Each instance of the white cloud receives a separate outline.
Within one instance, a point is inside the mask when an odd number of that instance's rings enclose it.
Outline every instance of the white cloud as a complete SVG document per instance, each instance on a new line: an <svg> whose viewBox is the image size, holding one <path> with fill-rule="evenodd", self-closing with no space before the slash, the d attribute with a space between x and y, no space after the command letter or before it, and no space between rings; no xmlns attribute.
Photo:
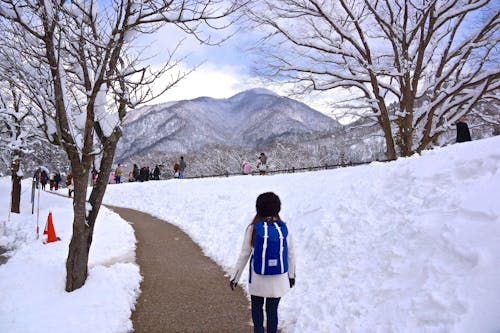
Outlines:
<svg viewBox="0 0 500 333"><path fill-rule="evenodd" d="M252 88L246 75L241 73L241 69L233 66L217 66L210 63L205 63L196 70L188 75L185 79L181 80L178 84L166 92L160 97L149 104L155 104L172 101L188 99L192 99L203 96L215 98L228 98L244 90ZM165 86L168 78L166 77L163 81L161 80L156 83L158 90ZM188 67L183 65L178 69L181 71L188 71Z"/></svg>

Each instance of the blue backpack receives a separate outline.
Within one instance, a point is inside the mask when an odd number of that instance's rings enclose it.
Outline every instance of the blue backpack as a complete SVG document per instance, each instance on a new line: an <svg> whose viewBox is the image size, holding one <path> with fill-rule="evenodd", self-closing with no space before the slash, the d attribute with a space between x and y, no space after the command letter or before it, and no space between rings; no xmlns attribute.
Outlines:
<svg viewBox="0 0 500 333"><path fill-rule="evenodd" d="M286 224L281 221L277 221L270 223L259 221L254 225L255 231L253 261L254 270L257 274L266 275L271 275L282 274L288 272L288 253L287 240L288 230Z"/></svg>

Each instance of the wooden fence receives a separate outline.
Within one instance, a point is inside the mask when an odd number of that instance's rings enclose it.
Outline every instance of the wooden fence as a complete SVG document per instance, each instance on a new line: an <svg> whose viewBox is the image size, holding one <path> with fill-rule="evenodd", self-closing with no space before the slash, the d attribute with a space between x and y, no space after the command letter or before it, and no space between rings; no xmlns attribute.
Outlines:
<svg viewBox="0 0 500 333"><path fill-rule="evenodd" d="M290 169L285 169L267 170L265 175L272 174L291 173L302 172L306 172L323 170L334 169L344 167L350 167L369 164L373 162L385 162L394 161L391 159L386 160L369 161L361 162L350 162L332 165L313 166L297 168L293 167ZM197 176L187 176L183 178L187 179L210 178L219 177L224 177L245 175L241 172L237 173L231 173L228 172L220 174L203 175ZM256 170L247 175L259 175L259 171Z"/></svg>

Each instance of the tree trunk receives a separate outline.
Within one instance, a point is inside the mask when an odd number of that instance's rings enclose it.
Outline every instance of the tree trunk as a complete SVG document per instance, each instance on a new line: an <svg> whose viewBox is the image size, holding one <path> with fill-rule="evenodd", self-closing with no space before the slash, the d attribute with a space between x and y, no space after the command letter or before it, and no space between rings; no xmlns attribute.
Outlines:
<svg viewBox="0 0 500 333"><path fill-rule="evenodd" d="M89 234L85 229L85 222L82 223L82 217L75 217L73 223L73 236L70 243L69 248L68 256L66 264L67 275L66 278L66 291L71 292L83 286L87 278L88 272L87 270L88 256L91 243L91 235L89 238Z"/></svg>
<svg viewBox="0 0 500 333"><path fill-rule="evenodd" d="M88 256L92 240L92 231L88 226L86 214L87 177L89 171L78 172L78 168L73 168L74 195L73 204L74 213L73 228L73 233L69 248L68 256L66 264L67 273L66 280L66 291L70 292L83 286L87 277L87 270Z"/></svg>
<svg viewBox="0 0 500 333"><path fill-rule="evenodd" d="M11 193L11 213L20 213L20 208L21 188L21 183L22 177L18 177L18 172L20 168L20 163L18 155L14 154L13 161L11 165L12 190Z"/></svg>
<svg viewBox="0 0 500 333"><path fill-rule="evenodd" d="M73 176L75 189L74 194L74 206L73 235L70 243L66 267L67 272L66 281L66 291L70 292L76 290L84 285L88 275L88 257L90 248L92 243L94 227L108 183L117 142L121 134L116 137L108 141L103 152L97 180L92 189L88 202L86 200L89 175L91 162L82 163L86 166L80 169L86 170L82 173L75 172ZM87 212L87 205L91 207ZM79 168L73 168L74 170Z"/></svg>
<svg viewBox="0 0 500 333"><path fill-rule="evenodd" d="M378 122L382 129L384 134L386 145L386 158L390 160L396 159L396 155L395 144L387 109L385 105L380 98L379 105L381 114L377 118Z"/></svg>
<svg viewBox="0 0 500 333"><path fill-rule="evenodd" d="M391 134L390 136L387 131L384 130L385 139L386 145L386 150L385 154L388 160L395 160L397 156L396 153L396 151L394 145L394 140Z"/></svg>
<svg viewBox="0 0 500 333"><path fill-rule="evenodd" d="M11 208L11 212L14 213L20 213L20 208L21 188L21 180L22 178L17 176L17 174L13 174L12 177L12 187Z"/></svg>

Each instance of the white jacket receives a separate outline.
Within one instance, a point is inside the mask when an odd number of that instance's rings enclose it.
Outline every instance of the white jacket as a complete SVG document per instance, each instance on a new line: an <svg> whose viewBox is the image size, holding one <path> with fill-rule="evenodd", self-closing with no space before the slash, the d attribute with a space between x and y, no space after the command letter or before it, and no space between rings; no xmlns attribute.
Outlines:
<svg viewBox="0 0 500 333"><path fill-rule="evenodd" d="M250 261L249 292L250 295L265 297L271 297L275 298L284 296L290 288L289 283L289 278L295 278L295 257L293 239L289 229L287 238L288 250L288 272L283 274L273 275L261 275L254 272L253 265L253 260ZM246 229L243 244L233 272L230 279L238 282L249 259L253 251L251 244L251 240L253 231L253 225L249 225Z"/></svg>

